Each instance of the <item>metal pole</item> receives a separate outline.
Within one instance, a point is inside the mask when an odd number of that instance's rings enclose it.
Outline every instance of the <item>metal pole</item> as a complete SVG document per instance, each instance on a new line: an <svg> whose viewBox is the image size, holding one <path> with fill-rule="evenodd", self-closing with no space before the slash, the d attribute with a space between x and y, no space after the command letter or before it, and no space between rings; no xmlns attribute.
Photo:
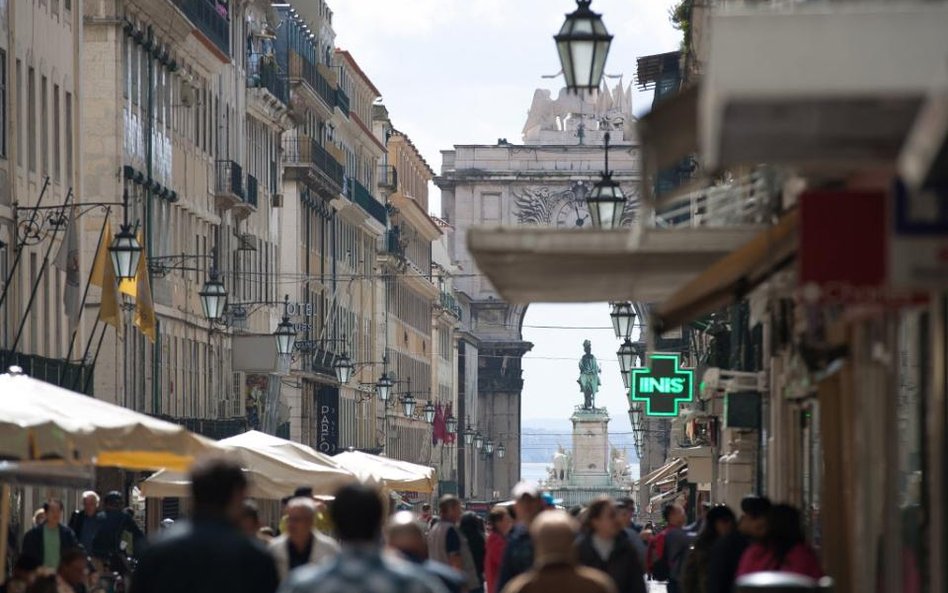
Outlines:
<svg viewBox="0 0 948 593"><path fill-rule="evenodd" d="M107 326L104 326L99 338L96 349L94 358L90 366L94 369L104 338L105 334L107 330ZM88 390L90 381L92 377L92 373L89 373L87 376L83 386L82 393L86 393Z"/></svg>
<svg viewBox="0 0 948 593"><path fill-rule="evenodd" d="M90 267L90 271L80 305L78 319L70 337L69 346L65 360L68 364L74 349L75 341L80 326L82 313L84 309L90 289L94 265ZM97 243L96 255L98 253L104 237L104 232L108 224L108 218L111 208L110 206L106 208L106 213ZM66 372L66 365L64 365L60 377L60 385L64 381Z"/></svg>
<svg viewBox="0 0 948 593"><path fill-rule="evenodd" d="M49 258L59 230L59 226L54 226L52 232L52 236L49 241L40 271L32 285L30 296L25 310L21 319L10 350L15 352L17 347L30 312L40 283L49 263ZM65 215L65 210L72 196L71 188L59 212L60 219Z"/></svg>
<svg viewBox="0 0 948 593"><path fill-rule="evenodd" d="M2 307L5 301L14 275L17 269L22 256L23 249L25 245L25 238L22 242L17 239L15 250L15 256L13 264L8 274L4 284L4 289L0 296L0 307ZM36 205L32 210L29 226L32 226L38 213L49 184L49 179L48 175L45 179L41 192ZM18 210L14 207L14 213Z"/></svg>

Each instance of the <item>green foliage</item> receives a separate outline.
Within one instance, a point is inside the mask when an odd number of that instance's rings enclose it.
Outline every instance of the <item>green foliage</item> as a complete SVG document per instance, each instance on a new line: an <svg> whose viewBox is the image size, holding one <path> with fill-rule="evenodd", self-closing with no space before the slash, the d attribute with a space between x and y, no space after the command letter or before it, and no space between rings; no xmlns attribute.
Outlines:
<svg viewBox="0 0 948 593"><path fill-rule="evenodd" d="M669 18L675 28L683 32L682 48L685 52L689 49L691 38L691 17L694 0L679 0L679 2L669 10Z"/></svg>

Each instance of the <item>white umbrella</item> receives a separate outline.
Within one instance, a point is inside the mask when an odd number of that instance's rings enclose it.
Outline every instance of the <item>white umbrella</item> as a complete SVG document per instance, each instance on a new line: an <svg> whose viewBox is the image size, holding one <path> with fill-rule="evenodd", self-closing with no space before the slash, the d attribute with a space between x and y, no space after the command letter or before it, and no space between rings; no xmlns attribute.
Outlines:
<svg viewBox="0 0 948 593"><path fill-rule="evenodd" d="M333 457L339 464L356 475L361 481L380 484L390 490L398 490L425 493L433 492L436 486L435 468L357 451L347 451L338 454Z"/></svg>
<svg viewBox="0 0 948 593"><path fill-rule="evenodd" d="M331 457L320 453L305 445L256 431L250 431L219 441L217 445L232 451L241 464L250 484L249 493L252 497L277 500L290 495L299 487L312 487L315 495L333 495L342 485L356 481L354 474L344 468ZM186 475L178 472L162 471L144 481L141 486L143 493L149 497L186 497L190 495L190 482Z"/></svg>
<svg viewBox="0 0 948 593"><path fill-rule="evenodd" d="M119 467L134 470L152 470L166 468L185 471L197 455L211 451L219 451L214 441L191 433L182 426L164 421L26 376L16 367L11 367L11 373L0 375L0 458L23 461L59 460L69 464Z"/></svg>

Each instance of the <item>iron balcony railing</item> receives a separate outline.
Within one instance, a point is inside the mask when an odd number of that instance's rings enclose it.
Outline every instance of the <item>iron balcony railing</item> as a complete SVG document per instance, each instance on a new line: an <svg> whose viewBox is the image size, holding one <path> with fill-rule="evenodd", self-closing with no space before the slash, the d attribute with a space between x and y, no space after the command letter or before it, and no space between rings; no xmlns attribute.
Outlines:
<svg viewBox="0 0 948 593"><path fill-rule="evenodd" d="M440 297L440 304L441 308L449 312L460 321L462 313L461 308L453 294L446 292L441 292Z"/></svg>
<svg viewBox="0 0 948 593"><path fill-rule="evenodd" d="M397 171L394 166L386 165L379 165L378 170L378 186L382 189L394 192L397 190Z"/></svg>
<svg viewBox="0 0 948 593"><path fill-rule="evenodd" d="M218 160L216 163L216 193L219 195L228 194L232 194L244 199L243 177L242 168L238 163L228 160Z"/></svg>
<svg viewBox="0 0 948 593"><path fill-rule="evenodd" d="M94 368L92 364L85 364L68 362L62 359L54 359L41 356L5 350L0 350L0 368L6 373L11 366L17 366L21 368L24 374L36 379L77 392L92 395Z"/></svg>
<svg viewBox="0 0 948 593"><path fill-rule="evenodd" d="M350 178L350 183L352 187L352 191L350 191L350 199L383 225L387 223L387 212L385 206L376 199L367 188L357 181Z"/></svg>
<svg viewBox="0 0 948 593"><path fill-rule="evenodd" d="M402 239L400 226L395 225L385 233L385 237L383 247L383 251L398 258L405 259L405 244Z"/></svg>
<svg viewBox="0 0 948 593"><path fill-rule="evenodd" d="M258 204L258 180L252 175L247 174L247 180L246 194L246 202L250 205L256 208Z"/></svg>
<svg viewBox="0 0 948 593"><path fill-rule="evenodd" d="M324 174L336 186L336 190L341 192L344 184L344 167L339 163L321 146L314 139L302 134L288 136L283 139L284 158L286 163L306 164L314 167Z"/></svg>
<svg viewBox="0 0 948 593"><path fill-rule="evenodd" d="M332 85L318 70L315 64L311 63L298 53L291 51L289 59L289 75L290 79L301 80L311 88L324 102L331 109L337 104L337 96L336 89Z"/></svg>
<svg viewBox="0 0 948 593"><path fill-rule="evenodd" d="M230 23L227 3L214 0L173 0L175 5L185 14L195 27L199 30L223 52L230 56Z"/></svg>
<svg viewBox="0 0 948 593"><path fill-rule="evenodd" d="M285 105L289 103L289 86L286 77L282 75L278 66L271 57L253 53L248 56L248 87L255 88L262 88L267 90Z"/></svg>
<svg viewBox="0 0 948 593"><path fill-rule="evenodd" d="M335 94L335 105L339 107L342 112L348 117L350 112L350 100L348 96L342 89L337 87Z"/></svg>

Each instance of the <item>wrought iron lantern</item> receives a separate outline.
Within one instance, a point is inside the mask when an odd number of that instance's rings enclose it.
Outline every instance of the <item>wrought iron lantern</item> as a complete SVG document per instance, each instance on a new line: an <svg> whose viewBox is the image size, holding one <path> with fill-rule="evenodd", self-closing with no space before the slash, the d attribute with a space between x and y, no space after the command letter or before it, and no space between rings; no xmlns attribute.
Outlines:
<svg viewBox="0 0 948 593"><path fill-rule="evenodd" d="M432 424L434 421L436 413L436 409L434 405L429 400L423 407L423 411L424 417L427 423Z"/></svg>
<svg viewBox="0 0 948 593"><path fill-rule="evenodd" d="M223 283L220 279L217 270L212 268L210 272L209 278L199 292L199 294L205 318L211 321L215 321L219 320L223 317L226 305L228 295L225 287Z"/></svg>
<svg viewBox="0 0 948 593"><path fill-rule="evenodd" d="M624 340L630 339L636 316L631 302L618 302L613 304L612 310L610 315L615 333L617 339Z"/></svg>
<svg viewBox="0 0 948 593"><path fill-rule="evenodd" d="M568 90L574 92L599 90L607 58L613 37L607 30L600 15L590 10L591 0L577 0L577 9L568 15L558 34L554 38Z"/></svg>

